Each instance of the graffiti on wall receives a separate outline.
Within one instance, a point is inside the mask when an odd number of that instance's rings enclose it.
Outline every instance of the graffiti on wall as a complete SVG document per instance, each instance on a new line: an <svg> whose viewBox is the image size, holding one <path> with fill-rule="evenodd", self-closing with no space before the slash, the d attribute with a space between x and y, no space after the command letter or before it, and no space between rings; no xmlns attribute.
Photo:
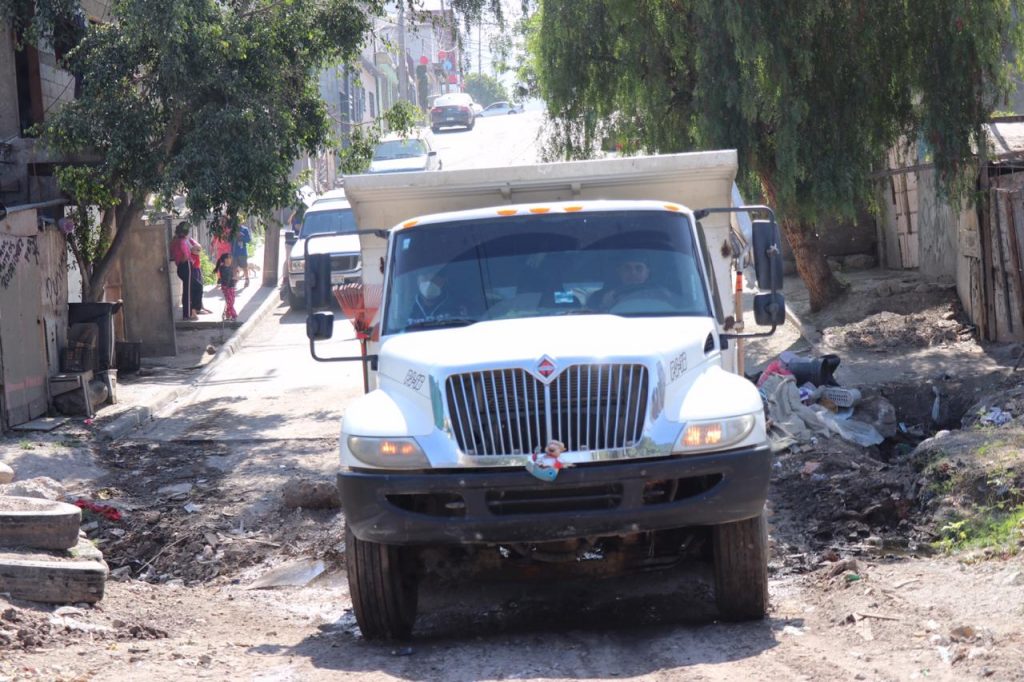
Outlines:
<svg viewBox="0 0 1024 682"><path fill-rule="evenodd" d="M67 303L66 299L68 290L68 278L66 254L60 251L60 256L63 256L55 267L48 268L50 273L45 277L44 288L45 302L52 306L62 306Z"/></svg>
<svg viewBox="0 0 1024 682"><path fill-rule="evenodd" d="M18 265L20 261L39 266L39 249L35 237L19 237L15 238L0 239L0 287L7 289L14 278Z"/></svg>

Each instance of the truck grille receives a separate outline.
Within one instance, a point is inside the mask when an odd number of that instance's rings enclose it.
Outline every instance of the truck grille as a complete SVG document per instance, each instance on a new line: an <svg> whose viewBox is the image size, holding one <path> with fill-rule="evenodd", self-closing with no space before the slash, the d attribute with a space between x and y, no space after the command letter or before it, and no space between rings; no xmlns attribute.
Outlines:
<svg viewBox="0 0 1024 682"><path fill-rule="evenodd" d="M457 442L465 454L479 456L529 454L541 450L551 438L561 441L569 452L623 449L634 445L641 439L647 406L648 378L646 367L638 364L571 365L547 386L523 369L510 369L465 373L449 377L446 384L447 401Z"/></svg>
<svg viewBox="0 0 1024 682"><path fill-rule="evenodd" d="M331 271L350 271L356 269L359 265L359 255L336 255L331 257Z"/></svg>

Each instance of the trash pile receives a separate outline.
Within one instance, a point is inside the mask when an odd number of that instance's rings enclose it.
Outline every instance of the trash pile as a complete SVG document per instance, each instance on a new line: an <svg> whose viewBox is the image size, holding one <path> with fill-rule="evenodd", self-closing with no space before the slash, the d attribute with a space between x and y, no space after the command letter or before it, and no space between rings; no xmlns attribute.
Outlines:
<svg viewBox="0 0 1024 682"><path fill-rule="evenodd" d="M879 444L896 434L898 427L894 405L881 396L864 397L858 389L839 386L833 376L841 361L837 355L827 355L816 358L804 358L786 350L755 379L765 405L769 437L773 451L781 451L798 444L816 444L820 439L838 436L852 443L865 447Z"/></svg>

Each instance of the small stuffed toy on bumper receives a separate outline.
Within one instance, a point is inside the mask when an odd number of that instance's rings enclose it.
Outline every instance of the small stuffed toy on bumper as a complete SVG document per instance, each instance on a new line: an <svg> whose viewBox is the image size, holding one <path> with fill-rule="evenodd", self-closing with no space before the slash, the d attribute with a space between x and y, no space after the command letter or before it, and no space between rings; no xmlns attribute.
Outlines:
<svg viewBox="0 0 1024 682"><path fill-rule="evenodd" d="M564 444L556 440L551 440L543 452L533 453L530 460L526 464L525 468L532 475L540 480L547 482L554 482L560 470L572 465L560 461L560 455L565 452Z"/></svg>

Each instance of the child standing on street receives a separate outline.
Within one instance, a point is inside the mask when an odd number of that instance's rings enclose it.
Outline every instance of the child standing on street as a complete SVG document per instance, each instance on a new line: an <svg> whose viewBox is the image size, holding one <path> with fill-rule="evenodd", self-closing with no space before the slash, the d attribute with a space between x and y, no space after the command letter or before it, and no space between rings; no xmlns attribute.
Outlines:
<svg viewBox="0 0 1024 682"><path fill-rule="evenodd" d="M225 310L223 314L223 319L228 320L237 320L237 313L234 307L236 292L236 280L235 273L232 261L232 254L228 252L221 255L217 262L216 266L219 277L219 283L225 299Z"/></svg>

